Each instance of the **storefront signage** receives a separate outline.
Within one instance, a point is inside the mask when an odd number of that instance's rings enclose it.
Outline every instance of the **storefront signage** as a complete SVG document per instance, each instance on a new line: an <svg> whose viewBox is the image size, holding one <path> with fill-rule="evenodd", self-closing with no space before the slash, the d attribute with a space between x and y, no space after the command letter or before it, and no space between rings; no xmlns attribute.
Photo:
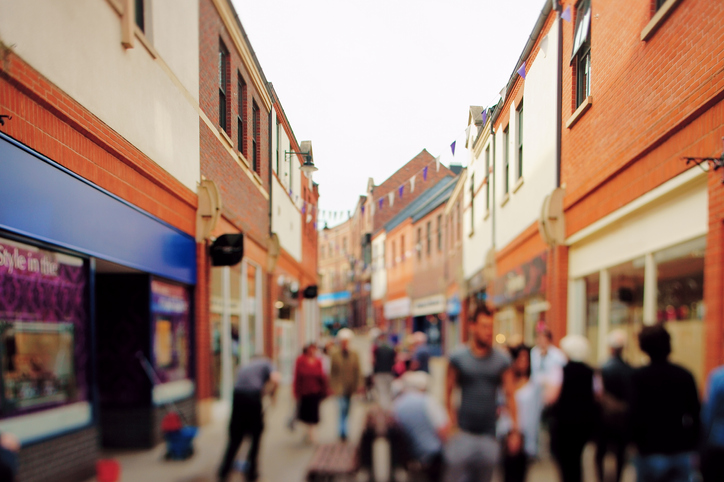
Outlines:
<svg viewBox="0 0 724 482"><path fill-rule="evenodd" d="M405 318L411 315L411 301L409 297L402 298L386 302L383 307L384 317L388 320L392 320L400 318Z"/></svg>
<svg viewBox="0 0 724 482"><path fill-rule="evenodd" d="M36 248L28 245L0 239L0 354L2 370L0 376L0 418L6 417L80 401L87 400L86 371L87 360L86 341L87 305L86 301L87 273L82 259Z"/></svg>
<svg viewBox="0 0 724 482"><path fill-rule="evenodd" d="M530 261L510 271L504 275L495 280L493 294L493 303L497 306L508 304L533 295L545 293L547 285L547 252L543 252L542 254Z"/></svg>
<svg viewBox="0 0 724 482"><path fill-rule="evenodd" d="M459 296L457 294L447 299L447 306L446 308L448 316L455 317L459 315L462 310L461 303Z"/></svg>
<svg viewBox="0 0 724 482"><path fill-rule="evenodd" d="M441 295L434 295L412 301L411 308L411 312L412 316L423 316L435 314L439 314L445 312L446 302L444 295L440 294Z"/></svg>
<svg viewBox="0 0 724 482"><path fill-rule="evenodd" d="M340 292L320 294L318 298L318 305L321 307L327 307L349 302L351 299L351 293L348 291L340 291Z"/></svg>

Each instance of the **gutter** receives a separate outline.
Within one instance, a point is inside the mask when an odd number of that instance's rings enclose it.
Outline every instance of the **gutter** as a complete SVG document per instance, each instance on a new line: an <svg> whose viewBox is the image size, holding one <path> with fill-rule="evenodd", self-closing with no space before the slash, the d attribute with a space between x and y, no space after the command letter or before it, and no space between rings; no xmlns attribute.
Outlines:
<svg viewBox="0 0 724 482"><path fill-rule="evenodd" d="M562 141L562 90L562 55L563 51L562 40L562 32L561 5L559 0L551 0L556 2L557 19L558 27L558 43L557 80L556 135L556 146L555 150L556 166L556 187L561 187L561 163L562 151L561 147Z"/></svg>
<svg viewBox="0 0 724 482"><path fill-rule="evenodd" d="M516 66L506 86L504 101L507 98L516 80L517 72L520 68L522 64L529 56L537 39L541 32L548 16L552 9L552 3L557 0L546 0L543 9L539 15L538 19L521 55L516 63ZM494 124L502 111L503 106L506 102L500 102L493 113L491 122ZM561 48L559 43L559 49Z"/></svg>

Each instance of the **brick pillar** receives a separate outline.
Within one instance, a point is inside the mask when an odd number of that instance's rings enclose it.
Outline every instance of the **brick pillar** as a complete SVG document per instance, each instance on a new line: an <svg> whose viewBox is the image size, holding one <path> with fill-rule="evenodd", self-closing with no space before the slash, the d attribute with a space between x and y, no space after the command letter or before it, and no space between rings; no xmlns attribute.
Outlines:
<svg viewBox="0 0 724 482"><path fill-rule="evenodd" d="M722 181L721 174L712 172L708 178L709 226L705 258L704 287L704 300L706 308L705 317L705 357L704 368L706 373L722 363L722 355L724 312L724 303L722 302L724 253L722 249L724 240L724 187Z"/></svg>
<svg viewBox="0 0 724 482"><path fill-rule="evenodd" d="M567 329L567 299L568 277L568 246L556 246L549 249L547 265L548 275L548 293L547 297L550 304L550 308L548 312L547 322L553 334L554 340L556 344L566 335Z"/></svg>
<svg viewBox="0 0 724 482"><path fill-rule="evenodd" d="M197 243L197 283L195 293L195 323L196 379L197 399L202 400L212 397L211 350L210 325L209 314L210 309L209 300L210 270L206 243Z"/></svg>
<svg viewBox="0 0 724 482"><path fill-rule="evenodd" d="M273 359L274 349L274 329L275 309L274 305L276 298L276 283L274 283L274 277L273 273L268 273L265 277L267 285L262 288L265 295L266 302L264 305L264 354L271 359Z"/></svg>

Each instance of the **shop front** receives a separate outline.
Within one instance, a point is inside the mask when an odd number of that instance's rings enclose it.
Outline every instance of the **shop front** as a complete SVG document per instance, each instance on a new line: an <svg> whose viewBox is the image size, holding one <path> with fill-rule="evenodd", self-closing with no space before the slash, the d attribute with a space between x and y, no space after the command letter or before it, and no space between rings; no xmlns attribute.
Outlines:
<svg viewBox="0 0 724 482"><path fill-rule="evenodd" d="M321 318L323 329L326 335L334 337L341 328L348 326L349 314L351 295L349 291L345 290L336 292L319 294L318 303L320 308Z"/></svg>
<svg viewBox="0 0 724 482"><path fill-rule="evenodd" d="M407 334L409 334L412 330L410 318L411 314L411 300L408 296L384 302L384 317L388 324L386 328L389 333L397 340L402 342Z"/></svg>
<svg viewBox="0 0 724 482"><path fill-rule="evenodd" d="M493 286L492 303L496 308L495 322L496 338L496 343L503 344L512 337L521 339L530 346L534 344L536 330L547 323L546 314L551 304L546 300L547 280L547 250L535 257L501 276L496 279Z"/></svg>
<svg viewBox="0 0 724 482"><path fill-rule="evenodd" d="M704 380L704 286L706 237L708 229L708 197L705 176L694 171L685 173L669 182L676 188L663 189L658 199L651 195L649 203L637 202L603 220L601 229L573 235L569 253L569 331L587 335L592 345L592 362L599 362L607 358L606 335L613 329L622 328L629 336L625 356L634 365L645 363L646 358L638 349L637 334L644 325L663 323L672 337L672 360L691 370L700 385Z"/></svg>
<svg viewBox="0 0 724 482"><path fill-rule="evenodd" d="M195 419L193 356L193 303L196 280L196 244L194 238L100 188L0 132L0 171L8 181L0 192L0 358L0 431L14 433L23 443L20 474L23 480L39 480L50 467L58 477L79 479L92 473L100 442L111 447L151 447L159 441L162 405L174 401L191 422ZM62 460L73 460L72 466L51 468ZM31 461L40 454L45 454L42 466Z"/></svg>
<svg viewBox="0 0 724 482"><path fill-rule="evenodd" d="M446 299L443 294L439 294L411 300L411 314L413 318L413 332L419 331L424 332L427 336L428 344L432 355L437 356L442 355L444 328L444 323L446 304Z"/></svg>

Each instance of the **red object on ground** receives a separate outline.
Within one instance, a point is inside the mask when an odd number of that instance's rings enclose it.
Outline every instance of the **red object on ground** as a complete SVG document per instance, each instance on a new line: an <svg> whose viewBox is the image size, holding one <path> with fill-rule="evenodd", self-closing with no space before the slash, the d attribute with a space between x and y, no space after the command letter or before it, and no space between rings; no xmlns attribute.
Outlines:
<svg viewBox="0 0 724 482"><path fill-rule="evenodd" d="M182 422L178 413L172 412L164 416L163 420L162 418L161 428L164 433L173 432L180 430L183 426Z"/></svg>
<svg viewBox="0 0 724 482"><path fill-rule="evenodd" d="M97 460L96 466L97 474L97 482L118 482L120 478L120 464L116 460L108 459Z"/></svg>

